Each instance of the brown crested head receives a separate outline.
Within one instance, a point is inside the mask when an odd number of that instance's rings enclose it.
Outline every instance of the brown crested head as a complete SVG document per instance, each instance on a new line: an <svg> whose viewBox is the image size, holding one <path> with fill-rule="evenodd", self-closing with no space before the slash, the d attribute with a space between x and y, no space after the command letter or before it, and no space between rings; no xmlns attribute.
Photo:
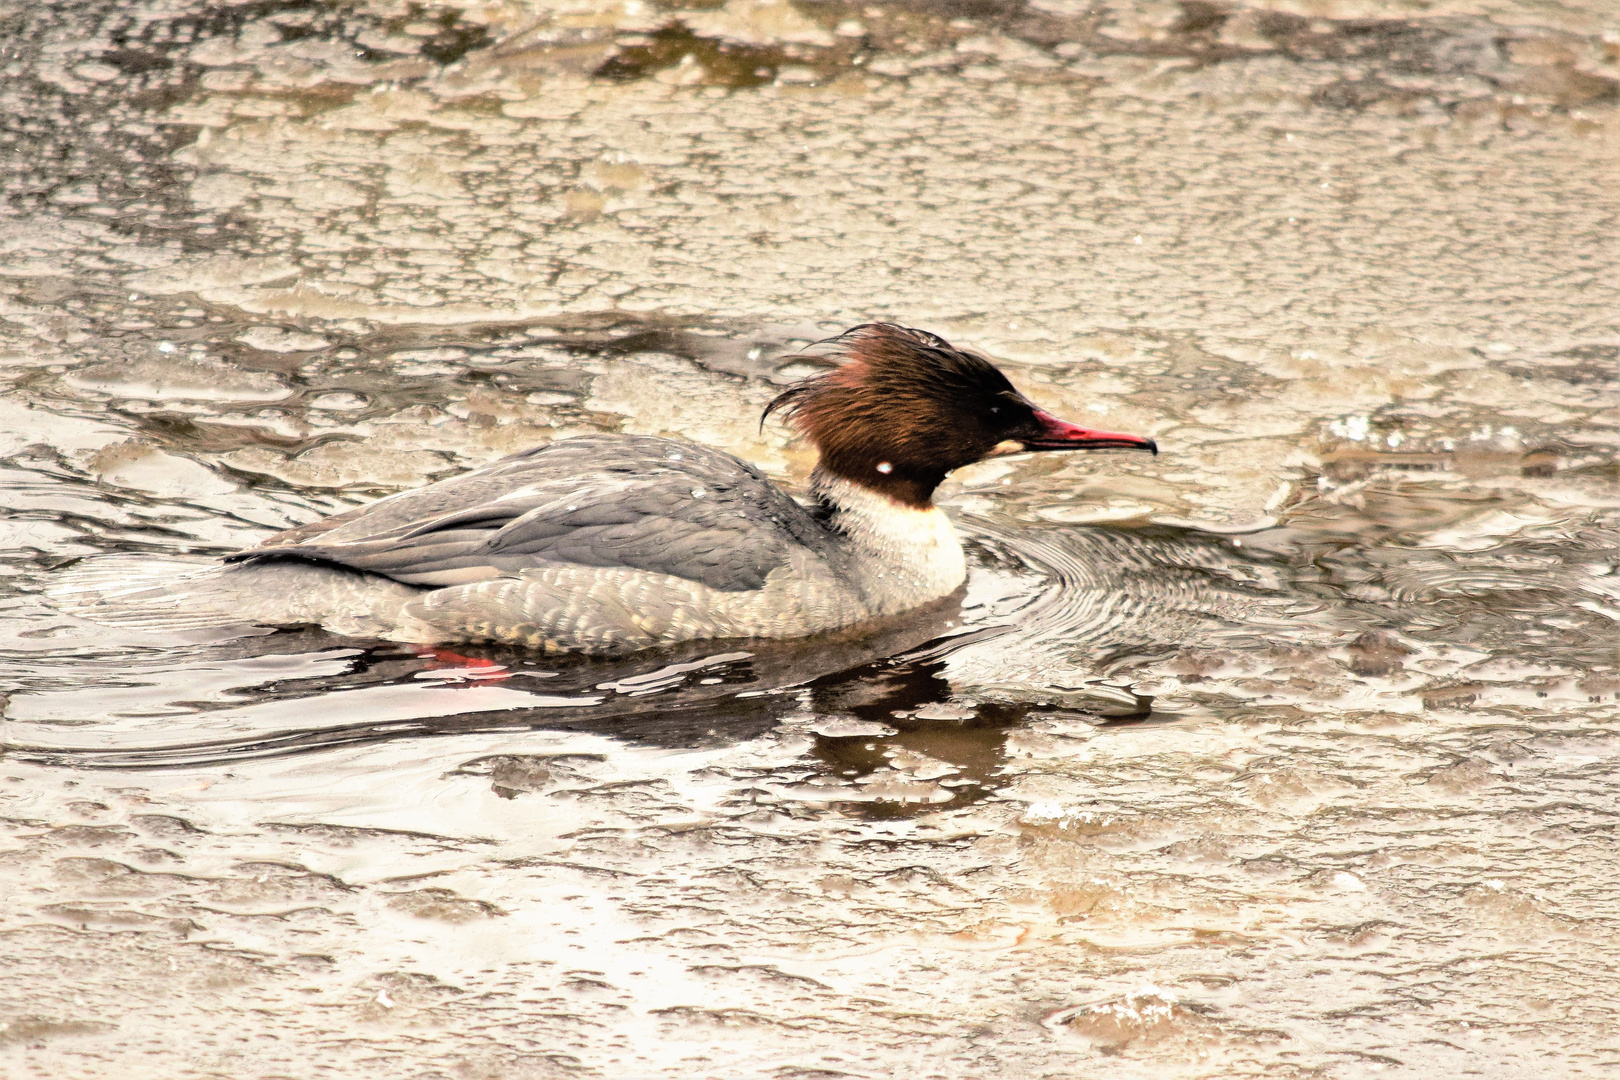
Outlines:
<svg viewBox="0 0 1620 1080"><path fill-rule="evenodd" d="M948 472L988 457L1021 451L1118 447L1157 450L1152 441L1138 436L1084 429L1049 416L1028 401L986 357L957 348L932 333L887 323L859 325L822 344L818 355L835 360L839 366L787 389L767 406L764 417L780 410L818 447L821 469L910 506L928 507L935 488Z"/></svg>

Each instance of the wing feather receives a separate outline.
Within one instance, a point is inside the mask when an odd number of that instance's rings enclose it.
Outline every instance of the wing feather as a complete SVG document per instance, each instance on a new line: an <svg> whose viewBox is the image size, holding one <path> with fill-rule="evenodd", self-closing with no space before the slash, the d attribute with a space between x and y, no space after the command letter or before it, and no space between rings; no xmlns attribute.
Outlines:
<svg viewBox="0 0 1620 1080"><path fill-rule="evenodd" d="M830 552L831 541L810 514L739 459L710 449L664 439L635 436L583 436L521 453L482 469L392 497L338 517L273 536L261 546L228 557L234 561L294 558L346 566L419 585L445 585L514 574L538 566L566 564L594 567L624 567L685 578L727 591L757 589L797 544Z"/></svg>

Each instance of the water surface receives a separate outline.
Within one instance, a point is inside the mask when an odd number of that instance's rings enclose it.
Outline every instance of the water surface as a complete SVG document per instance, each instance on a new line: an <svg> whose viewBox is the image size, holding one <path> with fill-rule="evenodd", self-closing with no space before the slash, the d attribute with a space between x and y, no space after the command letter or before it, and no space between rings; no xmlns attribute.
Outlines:
<svg viewBox="0 0 1620 1080"><path fill-rule="evenodd" d="M1619 20L1601 0L837 3L86 3L0 4L5 203L0 219L0 676L4 681L0 1072L46 1077L1121 1076L1601 1075L1620 1065L1615 765L1620 753L1620 335ZM715 646L600 665L483 648L435 652L310 632L134 633L76 619L44 592L86 566L173 566L544 441L596 430L676 435L729 449L794 486L812 462L760 408L810 367L793 356L808 341L880 317L925 327L994 355L1037 403L1072 420L1154 436L1162 455L1036 455L964 469L941 491L970 548L966 594L872 634L792 646Z"/></svg>

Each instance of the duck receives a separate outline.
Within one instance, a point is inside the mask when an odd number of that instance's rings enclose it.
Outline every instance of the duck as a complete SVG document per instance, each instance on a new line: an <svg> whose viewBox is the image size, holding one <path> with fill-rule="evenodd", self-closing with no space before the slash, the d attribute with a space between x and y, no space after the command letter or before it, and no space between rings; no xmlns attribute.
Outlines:
<svg viewBox="0 0 1620 1080"><path fill-rule="evenodd" d="M611 656L705 640L805 638L899 615L951 595L965 584L967 565L960 536L932 496L953 469L1014 453L1115 449L1159 451L1150 437L1084 428L1057 418L1030 402L988 358L927 331L879 321L856 326L819 346L827 369L788 388L769 403L760 419L784 418L814 446L818 457L802 502L731 453L677 439L629 434L586 434L535 447L474 470L279 533L224 557L225 584L234 616L266 625L308 625L424 646L490 642L547 653Z"/></svg>

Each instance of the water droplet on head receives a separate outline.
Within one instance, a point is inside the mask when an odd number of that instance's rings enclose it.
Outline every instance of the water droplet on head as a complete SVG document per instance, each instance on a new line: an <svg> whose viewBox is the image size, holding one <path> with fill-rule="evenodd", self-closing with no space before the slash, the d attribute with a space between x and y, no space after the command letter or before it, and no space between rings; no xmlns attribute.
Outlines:
<svg viewBox="0 0 1620 1080"><path fill-rule="evenodd" d="M877 464L876 469L879 473L886 475L892 473L893 467L891 463L885 461Z"/></svg>
<svg viewBox="0 0 1620 1080"><path fill-rule="evenodd" d="M697 498L703 498L706 493L704 487L696 487L691 490L692 497Z"/></svg>

